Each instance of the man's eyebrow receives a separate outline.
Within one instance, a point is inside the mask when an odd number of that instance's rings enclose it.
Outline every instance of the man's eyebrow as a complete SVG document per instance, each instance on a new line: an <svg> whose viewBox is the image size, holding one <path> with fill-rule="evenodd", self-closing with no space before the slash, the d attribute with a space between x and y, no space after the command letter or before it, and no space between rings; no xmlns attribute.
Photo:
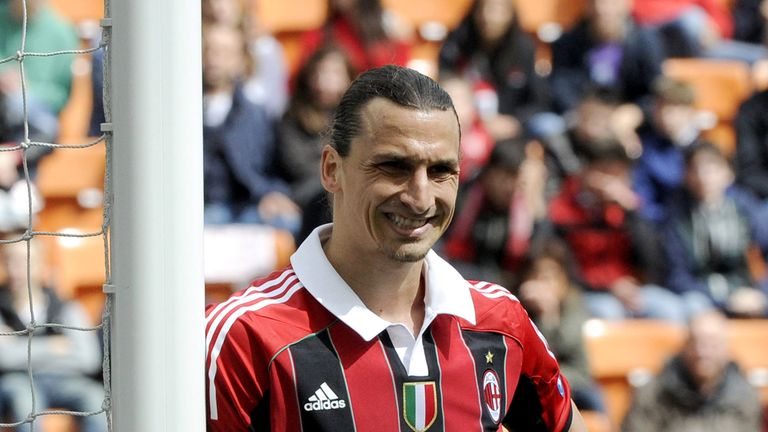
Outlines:
<svg viewBox="0 0 768 432"><path fill-rule="evenodd" d="M387 162L399 162L413 165L421 162L422 160L395 153L381 153L372 156L370 160L374 163ZM428 162L430 166L443 165L458 169L459 162L458 160L449 158L443 158Z"/></svg>

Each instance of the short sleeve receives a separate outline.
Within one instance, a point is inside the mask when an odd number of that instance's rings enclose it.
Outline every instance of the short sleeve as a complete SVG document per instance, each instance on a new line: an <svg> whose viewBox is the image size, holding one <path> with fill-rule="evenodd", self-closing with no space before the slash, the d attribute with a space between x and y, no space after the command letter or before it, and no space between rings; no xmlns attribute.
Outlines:
<svg viewBox="0 0 768 432"><path fill-rule="evenodd" d="M247 327L241 320L236 320L228 330L226 325L213 327L209 330L210 344L208 348L206 362L206 399L208 428L208 432L250 431L251 415L261 402L266 390L268 379L266 375L266 362L256 355L260 350L254 346L254 338L250 337Z"/></svg>
<svg viewBox="0 0 768 432"><path fill-rule="evenodd" d="M566 430L570 427L572 414L570 387L565 377L561 372L554 355L548 347L545 339L523 310L520 326L523 353L522 366L518 383L509 411L503 423L512 430L559 432Z"/></svg>

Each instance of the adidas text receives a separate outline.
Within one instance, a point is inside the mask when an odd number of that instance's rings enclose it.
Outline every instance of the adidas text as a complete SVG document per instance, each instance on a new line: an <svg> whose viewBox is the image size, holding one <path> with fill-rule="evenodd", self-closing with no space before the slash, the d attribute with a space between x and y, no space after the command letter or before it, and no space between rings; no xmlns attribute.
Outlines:
<svg viewBox="0 0 768 432"><path fill-rule="evenodd" d="M343 400L325 400L323 401L308 402L304 404L304 409L307 411L315 411L326 410L341 409L346 407L346 402Z"/></svg>

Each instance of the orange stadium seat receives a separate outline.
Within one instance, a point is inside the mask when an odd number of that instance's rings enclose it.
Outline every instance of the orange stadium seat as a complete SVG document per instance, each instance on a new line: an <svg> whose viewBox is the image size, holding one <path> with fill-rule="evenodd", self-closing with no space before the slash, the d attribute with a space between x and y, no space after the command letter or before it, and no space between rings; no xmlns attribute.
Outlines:
<svg viewBox="0 0 768 432"><path fill-rule="evenodd" d="M80 23L86 21L99 21L104 15L104 0L49 0L49 4L61 15L66 18L75 23Z"/></svg>
<svg viewBox="0 0 768 432"><path fill-rule="evenodd" d="M62 298L76 299L81 302L93 324L100 322L101 312L103 305L102 286L105 280L105 264L103 237L46 237L46 242L50 249L49 264L50 281ZM82 231L69 229L60 231L62 233L78 233Z"/></svg>
<svg viewBox="0 0 768 432"><path fill-rule="evenodd" d="M280 42L284 51L286 67L291 76L296 72L303 54L303 48L301 44L301 34L305 31L321 27L325 21L327 14L327 0L260 0L251 3L251 12L254 19L264 30L274 35Z"/></svg>
<svg viewBox="0 0 768 432"><path fill-rule="evenodd" d="M619 425L628 408L631 401L632 383L637 383L649 378L660 371L666 360L680 349L685 339L685 327L662 321L645 320L606 321L593 319L584 324L584 332L585 344L592 374L605 392L608 415L614 427Z"/></svg>
<svg viewBox="0 0 768 432"><path fill-rule="evenodd" d="M739 61L721 60L697 58L674 58L665 60L662 71L665 75L689 84L693 87L696 94L695 106L699 109L711 112L716 116L716 125L704 133L704 137L712 141L722 149L730 157L734 152L736 140L732 124L740 104L751 95L754 89L752 71L748 65Z"/></svg>
<svg viewBox="0 0 768 432"><path fill-rule="evenodd" d="M252 2L253 6L252 12L260 24L267 31L273 34L285 32L293 32L309 30L322 26L327 14L327 0L263 0Z"/></svg>
<svg viewBox="0 0 768 432"><path fill-rule="evenodd" d="M759 392L763 406L768 407L768 319L744 320L731 319L728 330L731 355L743 370L751 383Z"/></svg>
<svg viewBox="0 0 768 432"><path fill-rule="evenodd" d="M100 143L94 146L82 149L57 149L42 159L39 165L36 183L46 205L38 215L37 231L55 231L68 227L75 227L90 231L97 231L102 223L101 193L103 189L103 184L105 165L105 143ZM69 142L73 144L91 142L94 138L83 138Z"/></svg>
<svg viewBox="0 0 768 432"><path fill-rule="evenodd" d="M580 20L585 12L587 4L586 0L537 0L531 1L519 0L515 2L519 17L520 23L524 30L533 34L538 34L547 25L552 24L556 24L560 26L562 30L566 30L570 28Z"/></svg>
<svg viewBox="0 0 768 432"><path fill-rule="evenodd" d="M453 0L449 1L441 0L422 0L418 1L410 0L382 0L383 7L393 12L400 18L418 28L425 24L436 23L442 24L448 30L455 28L467 12L472 4L472 0Z"/></svg>

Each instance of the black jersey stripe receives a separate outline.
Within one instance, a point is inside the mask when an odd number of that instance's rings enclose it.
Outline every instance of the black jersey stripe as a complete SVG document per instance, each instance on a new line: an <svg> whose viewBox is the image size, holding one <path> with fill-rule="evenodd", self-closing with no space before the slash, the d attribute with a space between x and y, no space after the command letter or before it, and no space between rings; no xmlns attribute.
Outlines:
<svg viewBox="0 0 768 432"><path fill-rule="evenodd" d="M402 363L387 332L386 331L381 333L379 337L382 342L390 368L393 372L393 376L397 397L397 404L400 410L400 429L403 431L409 431L413 430L406 422L404 414L404 408L403 391L405 383L416 382L426 382L433 381L435 384L435 390L437 397L437 417L428 430L429 431L445 431L444 420L442 410L442 396L440 390L440 373L439 364L437 358L437 349L430 332L425 332L422 338L426 361L428 366L428 376L409 376L405 367Z"/></svg>
<svg viewBox="0 0 768 432"><path fill-rule="evenodd" d="M506 363L507 349L503 334L482 332L467 330L462 330L461 334L474 360L478 387L482 410L482 426L485 431L497 431L502 420L506 415L508 400L506 385ZM498 382L499 390L502 399L500 404L501 410L496 421L492 417L489 404L485 397L484 378L489 371L493 371Z"/></svg>
<svg viewBox="0 0 768 432"><path fill-rule="evenodd" d="M305 338L289 347L295 373L296 381L296 390L299 401L299 407L302 430L309 432L316 431L337 431L344 432L356 430L342 365L330 339L329 331L325 329L314 336Z"/></svg>

